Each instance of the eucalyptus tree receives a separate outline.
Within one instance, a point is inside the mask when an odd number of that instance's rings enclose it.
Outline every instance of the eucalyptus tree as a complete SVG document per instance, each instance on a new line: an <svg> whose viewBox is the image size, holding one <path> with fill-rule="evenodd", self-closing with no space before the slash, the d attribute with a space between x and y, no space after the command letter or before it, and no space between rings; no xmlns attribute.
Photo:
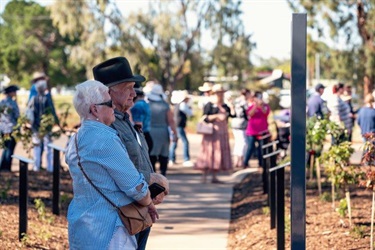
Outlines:
<svg viewBox="0 0 375 250"><path fill-rule="evenodd" d="M372 91L375 78L375 45L374 41L375 31L375 0L348 0L344 1L338 0L299 0L301 1L288 0L291 7L296 11L306 11L308 15L308 23L309 27L315 30L318 37L324 37L325 33L324 27L328 24L330 38L333 38L335 43L346 43L347 48L342 59L338 62L335 54L331 57L336 59L332 63L339 63L336 68L344 66L344 69L350 66L358 65L350 70L356 70L353 80L358 79L363 85L364 95ZM365 75L369 76L367 81L361 82ZM354 55L356 58L349 58Z"/></svg>
<svg viewBox="0 0 375 250"><path fill-rule="evenodd" d="M237 48L226 53L237 56L227 56L227 61L231 60L232 67L228 63L228 68L242 68L250 60L248 55L249 37L241 30L237 30L239 25L232 26L232 24L240 23L239 14L240 1L234 0L217 1L213 0L200 1L186 0L167 1L163 0L155 1L149 1L149 5L139 12L124 16L114 0L78 0L76 1L55 1L51 8L51 16L61 33L79 41L76 46L70 47L72 62L85 64L88 70L99 61L114 55L126 55L130 60L135 71L146 75L148 79L155 78L161 81L164 86L172 90L178 86L188 88L200 85L203 80L203 75L209 71L211 51L206 49L205 43L209 41L213 46L222 45L222 42L217 43L217 39L230 38L224 46ZM217 24L222 17L221 25ZM220 30L221 36L217 35Z"/></svg>
<svg viewBox="0 0 375 250"><path fill-rule="evenodd" d="M67 53L64 46L72 41L63 38L52 24L49 11L44 7L35 2L22 0L18 1L13 0L6 5L4 10L1 14L0 31L0 59L2 63L0 65L0 71L6 74L12 79L12 83L17 83L28 87L29 81L32 75L33 71L44 71L49 75L52 85L61 84L73 84L78 80L83 70L75 65L68 64Z"/></svg>
<svg viewBox="0 0 375 250"><path fill-rule="evenodd" d="M122 17L115 3L107 0L75 0L73 1L55 1L49 8L51 12L51 16L53 23L60 33L75 42L66 48L69 52L69 61L73 64L85 67L87 73L87 77L92 77L91 69L95 65L111 56L121 47L121 43L118 39L122 32L120 24Z"/></svg>

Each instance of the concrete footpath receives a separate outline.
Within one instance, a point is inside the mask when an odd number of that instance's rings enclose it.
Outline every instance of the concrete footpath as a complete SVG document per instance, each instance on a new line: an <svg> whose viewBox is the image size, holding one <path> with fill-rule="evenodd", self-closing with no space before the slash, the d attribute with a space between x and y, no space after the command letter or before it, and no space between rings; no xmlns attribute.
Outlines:
<svg viewBox="0 0 375 250"><path fill-rule="evenodd" d="M178 164L168 168L167 177L170 182L170 194L166 197L165 202L157 206L159 213L160 219L153 225L147 246L147 250L184 249L214 249L216 250L227 249L227 241L231 212L231 204L233 185L241 180L247 173L257 171L256 167L238 172L232 175L226 174L219 175L220 180L224 182L223 184L215 184L211 183L211 175L207 179L207 183L202 183L201 172L182 166L182 146L180 142L176 152ZM201 135L189 134L188 136L190 144L191 157L194 162L200 150Z"/></svg>

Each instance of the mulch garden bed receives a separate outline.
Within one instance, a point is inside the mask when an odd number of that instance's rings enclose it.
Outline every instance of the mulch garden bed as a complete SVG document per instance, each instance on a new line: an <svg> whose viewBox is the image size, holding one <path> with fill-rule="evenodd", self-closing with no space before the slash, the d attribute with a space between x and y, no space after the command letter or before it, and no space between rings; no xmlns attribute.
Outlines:
<svg viewBox="0 0 375 250"><path fill-rule="evenodd" d="M51 213L52 201L52 175L46 171L34 172L30 171L29 176L28 233L22 242L18 242L18 228L19 224L18 211L18 172L0 172L0 249L69 249L66 214L69 202L72 198L71 181L69 172L61 171L61 205L60 216L55 216ZM332 209L332 202L321 199L316 188L308 188L315 185L309 182L307 190L306 205L306 249L370 249L370 243L371 192L360 188L355 188L351 195L352 201L353 224L350 228L348 218L342 217ZM228 249L232 250L257 249L276 249L276 229L270 230L270 218L266 200L267 196L263 192L260 171L249 175L239 184L234 187L231 220L228 241ZM286 181L286 242L286 249L290 249L290 212L289 177L287 172ZM35 203L39 198L46 207L37 209ZM322 192L330 193L330 186L325 184ZM338 200L335 208L339 206Z"/></svg>
<svg viewBox="0 0 375 250"><path fill-rule="evenodd" d="M315 182L307 182L306 213L306 249L370 249L370 235L371 203L372 195L370 191L357 187L351 192L352 214L353 225L349 227L349 219L346 217L341 217L338 212L332 208L332 202L328 199L320 198L316 187L311 188L308 186L317 186ZM269 210L267 206L267 196L263 193L261 177L261 171L250 174L240 183L234 187L232 202L231 220L228 241L228 249L234 250L253 249L276 249L276 229L270 229L270 219ZM285 223L286 221L285 249L290 249L290 203L289 182L290 178L288 173L286 173L286 192ZM330 196L330 185L326 183L323 187L323 193L322 197ZM336 210L339 205L339 201L335 201Z"/></svg>

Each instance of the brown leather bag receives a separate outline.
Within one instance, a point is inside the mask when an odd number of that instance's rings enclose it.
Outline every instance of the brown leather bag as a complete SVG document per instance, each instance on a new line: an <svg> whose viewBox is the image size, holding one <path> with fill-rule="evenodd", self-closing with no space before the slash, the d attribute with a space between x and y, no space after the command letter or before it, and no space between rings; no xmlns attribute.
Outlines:
<svg viewBox="0 0 375 250"><path fill-rule="evenodd" d="M153 223L150 215L148 211L148 207L139 205L138 203L132 203L125 206L119 207L118 210L119 215L122 222L127 229L130 235L134 235L144 230L149 227L151 227Z"/></svg>
<svg viewBox="0 0 375 250"><path fill-rule="evenodd" d="M80 160L79 153L78 155L77 135L75 135L75 143L78 161L78 165L80 168L83 174L88 181L94 188L106 200L114 207L117 209L118 213L123 224L129 233L130 235L134 235L144 230L149 227L153 225L152 219L148 211L148 206L143 206L135 202L129 204L124 206L118 207L106 196L102 192L91 180L83 169Z"/></svg>

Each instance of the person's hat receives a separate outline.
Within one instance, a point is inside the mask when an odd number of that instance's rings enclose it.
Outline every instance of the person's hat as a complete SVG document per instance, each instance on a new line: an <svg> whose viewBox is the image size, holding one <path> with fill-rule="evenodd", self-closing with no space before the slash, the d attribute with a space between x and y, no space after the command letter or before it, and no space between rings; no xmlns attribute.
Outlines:
<svg viewBox="0 0 375 250"><path fill-rule="evenodd" d="M146 81L144 77L140 75L133 75L131 68L128 61L125 57L116 57L111 59L110 59L99 64L94 67L93 70L94 79L101 82L108 87L111 87L118 84L126 82L141 82Z"/></svg>
<svg viewBox="0 0 375 250"><path fill-rule="evenodd" d="M154 101L158 101L162 100L166 98L166 94L165 96L162 86L159 83L153 82L150 88L149 92L146 92L145 90L148 99ZM146 86L148 86L147 83Z"/></svg>
<svg viewBox="0 0 375 250"><path fill-rule="evenodd" d="M32 81L36 80L40 78L45 78L46 76L47 75L43 72L34 72L32 77Z"/></svg>
<svg viewBox="0 0 375 250"><path fill-rule="evenodd" d="M315 91L319 91L320 89L324 89L325 87L323 84L319 83L315 86Z"/></svg>
<svg viewBox="0 0 375 250"><path fill-rule="evenodd" d="M202 92L206 92L211 91L213 84L209 82L204 82L203 86L198 87L198 90Z"/></svg>
<svg viewBox="0 0 375 250"><path fill-rule="evenodd" d="M11 85L7 87L2 91L6 94L7 94L18 91L19 89L19 87L15 85Z"/></svg>
<svg viewBox="0 0 375 250"><path fill-rule="evenodd" d="M212 90L212 93L227 92L226 91L222 85L223 84L216 84L212 87L211 92Z"/></svg>
<svg viewBox="0 0 375 250"><path fill-rule="evenodd" d="M191 97L188 92L187 90L177 90L172 92L171 101L172 104L178 104L182 102L187 98L189 98Z"/></svg>

